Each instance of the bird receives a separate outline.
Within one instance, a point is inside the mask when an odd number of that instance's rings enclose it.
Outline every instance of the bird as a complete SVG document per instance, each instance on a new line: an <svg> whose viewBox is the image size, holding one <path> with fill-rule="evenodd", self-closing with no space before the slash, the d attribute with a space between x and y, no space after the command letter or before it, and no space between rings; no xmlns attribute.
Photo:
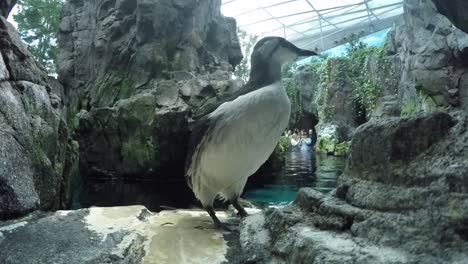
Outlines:
<svg viewBox="0 0 468 264"><path fill-rule="evenodd" d="M214 200L219 197L231 203L238 212L241 217L248 216L247 212L239 203L239 198L242 193L248 178L266 161L273 151L279 139L286 128L290 118L291 104L281 81L281 69L282 65L293 62L298 58L318 55L316 52L299 48L282 37L265 37L258 41L254 47L251 57L251 68L249 79L245 85L235 93L214 105L209 112L192 123L185 166L185 175L189 186L195 195L214 222L215 227L220 228L226 227L217 217L213 207Z"/></svg>

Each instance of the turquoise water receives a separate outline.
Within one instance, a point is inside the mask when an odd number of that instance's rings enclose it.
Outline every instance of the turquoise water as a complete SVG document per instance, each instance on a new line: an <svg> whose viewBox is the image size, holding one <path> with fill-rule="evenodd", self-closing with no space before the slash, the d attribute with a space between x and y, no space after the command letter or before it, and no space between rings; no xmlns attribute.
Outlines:
<svg viewBox="0 0 468 264"><path fill-rule="evenodd" d="M323 155L316 155L309 147L305 148L300 148L294 147L287 154L285 167L279 173L271 175L271 179L269 183L258 186L251 187L247 187L242 197L252 202L271 205L283 205L289 203L294 200L298 190L303 187L311 187L326 194L336 187L337 179L344 169L345 163L345 158Z"/></svg>

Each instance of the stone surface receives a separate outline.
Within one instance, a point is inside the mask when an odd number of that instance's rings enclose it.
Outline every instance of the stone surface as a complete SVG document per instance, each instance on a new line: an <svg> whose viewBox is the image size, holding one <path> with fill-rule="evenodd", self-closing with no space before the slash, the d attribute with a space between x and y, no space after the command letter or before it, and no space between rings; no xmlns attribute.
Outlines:
<svg viewBox="0 0 468 264"><path fill-rule="evenodd" d="M461 0L450 1L438 0L433 0L439 12L444 15L456 26L467 33L468 33L468 18L465 16L468 11L468 2Z"/></svg>
<svg viewBox="0 0 468 264"><path fill-rule="evenodd" d="M398 96L401 106L402 114L409 115L421 112L430 112L435 110L449 107L466 106L467 87L463 81L463 76L467 73L468 35L455 27L446 17L438 13L432 1L428 0L421 1L417 0L405 0L403 19L399 20L388 36L387 45L389 54L393 54L393 59L399 80Z"/></svg>
<svg viewBox="0 0 468 264"><path fill-rule="evenodd" d="M372 114L372 118L391 117L397 117L401 115L401 113L400 104L397 96L393 95L388 95L390 96L385 96L378 98L377 103L376 109Z"/></svg>
<svg viewBox="0 0 468 264"><path fill-rule="evenodd" d="M26 213L38 208L45 209L57 209L70 202L70 197L66 195L66 190L70 188L76 171L69 171L64 167L77 164L68 157L73 155L72 150L67 148L69 136L65 115L66 109L62 101L62 87L52 78L48 76L44 68L33 59L12 25L8 23L4 17L0 15L0 163L0 219L15 217ZM6 1L13 4L15 1Z"/></svg>
<svg viewBox="0 0 468 264"><path fill-rule="evenodd" d="M221 231L213 228L213 223L206 212L194 210L163 211L156 214L152 213L142 206L129 206L127 207L97 207L72 211L58 211L54 213L35 213L24 218L13 221L0 222L0 262L5 264L24 263L140 263L148 264L153 263L161 264L166 263L245 263L242 255L235 253L239 250L238 233L235 229L238 219L225 212L217 212L218 217L223 221L230 223L234 231Z"/></svg>
<svg viewBox="0 0 468 264"><path fill-rule="evenodd" d="M358 128L352 142L350 149L350 154L347 165L347 173L357 177L365 177L364 174L368 173L375 177L378 175L380 181L391 180L399 180L387 174L392 172L393 167L405 163L409 162L436 143L446 135L451 127L455 125L456 121L449 115L444 113L434 113L429 115L403 119L397 118L391 118L383 119L377 122L371 121L366 123Z"/></svg>
<svg viewBox="0 0 468 264"><path fill-rule="evenodd" d="M336 145L350 140L357 125L356 121L357 117L352 101L352 86L345 78L336 79L332 79L326 84L320 83L320 78L315 71L311 71L308 67L303 67L298 69L294 77L299 93L302 109L306 116L312 116L307 120L308 124L301 126L307 129L307 125L312 125L315 133L317 137L315 143L317 141L316 150L323 153L334 154ZM327 76L341 76L334 71L339 71L339 67L338 62L334 59L330 59L326 62L329 64ZM340 149L336 154L342 154L341 148Z"/></svg>
<svg viewBox="0 0 468 264"><path fill-rule="evenodd" d="M439 14L431 1L421 0L404 0L404 16L390 33L386 44L388 58L393 64L392 77L385 82L385 73L368 59L368 67L374 79L386 84L371 120L356 129L349 150L349 155L345 172L339 177L337 189L328 195L309 189L302 189L293 204L284 208L267 210L264 214L248 217L241 226L241 247L257 257L254 261L262 263L468 263L467 221L468 217L468 148L468 117L465 110L468 103L466 51L468 35L453 26L447 18ZM333 153L336 141L331 140L340 136L338 126L332 126L332 122L320 123L328 117L320 117L320 105L329 106L318 100L317 110L320 120L317 132L329 135L323 145L324 152ZM269 240L261 243L246 243L250 238L263 242L251 233L260 233ZM329 100L326 89L321 89L317 97ZM412 118L401 118L397 116L409 116Z"/></svg>
<svg viewBox="0 0 468 264"><path fill-rule="evenodd" d="M241 225L240 238L242 249L255 256L256 263L441 263L464 263L468 261L468 238L467 234L468 204L468 116L462 110L451 114L437 113L409 118L383 118L375 119L361 126L356 130L351 146L347 165L344 174L340 176L337 189L326 195L309 188L301 189L292 205L278 209L270 209L261 214L248 217Z"/></svg>
<svg viewBox="0 0 468 264"><path fill-rule="evenodd" d="M319 87L320 81L320 77L314 71L310 71L307 67L299 67L297 71L294 74L293 78L293 82L298 90L299 97L302 114L302 117L298 124L294 124L291 128L301 127L307 130L311 129L315 131L315 126L319 120L319 114L318 112L319 106L316 101L317 101L317 94L321 87ZM292 112L292 117L294 114Z"/></svg>
<svg viewBox="0 0 468 264"><path fill-rule="evenodd" d="M183 181L185 155L191 117L209 101L239 88L239 83L231 79L232 70L239 62L242 57L236 33L236 25L234 19L222 16L220 10L221 0L199 1L150 1L142 0L88 1L67 1L62 12L58 38L59 45L62 51L58 59L59 80L64 85L69 105L69 115L73 122L80 148L80 170L83 178L133 178L140 177Z"/></svg>

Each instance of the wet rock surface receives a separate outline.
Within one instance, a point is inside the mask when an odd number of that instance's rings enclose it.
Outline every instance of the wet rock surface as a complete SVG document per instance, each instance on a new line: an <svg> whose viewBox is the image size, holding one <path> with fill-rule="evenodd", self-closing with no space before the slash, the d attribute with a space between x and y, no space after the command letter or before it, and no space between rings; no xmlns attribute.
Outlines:
<svg viewBox="0 0 468 264"><path fill-rule="evenodd" d="M214 229L211 219L206 212L193 210L169 211L164 211L157 214L152 213L142 206L130 206L126 207L111 207L105 208L97 207L72 211L58 211L54 213L45 213L37 212L21 219L4 222L0 222L0 262L9 264L18 263L143 263L221 263L225 262L234 263L245 263L242 256L234 253L238 250L238 233L235 229L238 219L225 212L218 212L218 217L232 226L233 231L221 231Z"/></svg>
<svg viewBox="0 0 468 264"><path fill-rule="evenodd" d="M57 209L66 206L70 201L69 192L75 173L72 169L77 160L72 157L77 150L70 147L74 143L70 140L65 115L66 110L61 97L63 90L56 80L48 76L46 70L34 60L12 25L7 22L5 17L0 16L0 160L0 219L10 218L27 213L37 208L48 209ZM7 13L10 8L14 5L14 1L2 2L2 15Z"/></svg>

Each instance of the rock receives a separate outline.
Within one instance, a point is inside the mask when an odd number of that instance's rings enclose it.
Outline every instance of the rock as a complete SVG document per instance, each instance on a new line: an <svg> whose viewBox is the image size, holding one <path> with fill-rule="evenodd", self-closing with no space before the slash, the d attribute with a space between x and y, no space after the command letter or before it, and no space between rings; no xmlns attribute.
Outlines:
<svg viewBox="0 0 468 264"><path fill-rule="evenodd" d="M344 141L346 142L342 142L335 145L333 154L335 155L333 156L345 156L347 155L350 144L351 141Z"/></svg>
<svg viewBox="0 0 468 264"><path fill-rule="evenodd" d="M326 84L321 83L320 77L317 72L307 67L300 67L294 76L294 82L298 89L301 107L304 114L303 122L301 122L300 127L307 128L311 125L316 137L316 150L319 152L334 154L336 145L350 140L356 126L357 114L353 106L352 93L352 87L348 80L342 78L338 78L339 74L335 73L339 70L340 64L334 59L327 60L329 73L327 73L330 79ZM335 153L342 156L346 151L341 148L345 145L341 145L340 150Z"/></svg>
<svg viewBox="0 0 468 264"><path fill-rule="evenodd" d="M238 236L233 232L223 232L213 228L212 221L206 212L191 210L163 211L156 214L152 213L142 206L129 206L127 207L96 207L72 211L58 211L54 213L35 213L27 217L13 221L0 222L0 247L2 251L0 258L0 263L181 263L191 262L196 263L243 263L243 256L235 253L239 248ZM239 221L225 212L217 212L218 217L223 221L234 227Z"/></svg>
<svg viewBox="0 0 468 264"><path fill-rule="evenodd" d="M302 215L305 221L296 221L286 220L299 213L293 208L288 207L282 210L286 213L282 213L277 209L273 209L273 212L267 217L260 214L247 217L242 223L240 237L242 249L249 255L252 256L250 260L256 263L307 263L313 261L317 261L325 263L346 263L350 262L363 263L415 263L419 260L435 259L428 255L420 256L409 254L403 250L395 248L382 246L376 244L370 243L364 239L355 237L348 233L339 232L325 231L313 226L309 221L309 215L306 214Z"/></svg>
<svg viewBox="0 0 468 264"><path fill-rule="evenodd" d="M309 188L301 189L292 205L282 208L269 210L260 215L248 217L241 226L241 242L254 238L255 233L271 239L267 243L246 242L240 244L246 252L255 252L258 263L299 263L323 261L327 263L357 262L362 263L463 263L468 261L468 240L466 235L468 214L468 165L467 161L468 117L463 110L450 114L436 113L409 118L380 118L374 119L359 127L354 134L345 171L340 177L336 191L326 195Z"/></svg>
<svg viewBox="0 0 468 264"><path fill-rule="evenodd" d="M372 172L371 175L379 175L380 180L395 180L388 175L393 164L399 165L400 162L409 162L428 149L446 135L451 127L455 125L456 121L449 115L444 113L434 113L430 115L404 119L396 118L389 118L378 121L371 121L361 126L357 129L350 148L350 157L348 160L347 173L362 177L365 172Z"/></svg>
<svg viewBox="0 0 468 264"><path fill-rule="evenodd" d="M80 172L83 178L150 178L156 180L183 181L185 153L189 132L189 123L194 115L209 102L238 88L237 82L231 79L232 70L240 61L242 56L236 33L235 20L221 16L219 1L148 1L144 0L88 1L68 1L64 6L61 18L58 40L61 51L58 60L59 81L64 85L69 104L70 119L74 121L79 147Z"/></svg>
<svg viewBox="0 0 468 264"><path fill-rule="evenodd" d="M300 190L293 204L283 208L269 209L261 215L256 215L246 219L240 230L242 241L256 239L262 243L240 243L244 250L257 256L256 263L468 263L468 221L468 116L466 112L467 93L465 82L467 69L464 55L467 35L454 27L446 18L437 13L433 3L423 0L404 0L405 12L402 19L390 33L387 45L388 60L395 62L394 74L399 80L395 83L389 79L389 85L383 89L382 96L372 119L355 129L351 143L346 168L339 178L336 190L326 195L308 188ZM330 135L327 142L322 143L325 152L335 152L336 142L332 140L341 136L339 125L333 125L324 114L318 126L318 134ZM384 80L382 72L369 60L368 67L376 76L376 80ZM253 234L259 234L271 240L266 243ZM323 89L319 98L328 99L327 91ZM345 84L341 83L335 87L346 91ZM409 116L401 119L398 115Z"/></svg>
<svg viewBox="0 0 468 264"><path fill-rule="evenodd" d="M320 86L320 76L317 75L315 71L311 71L306 67L299 67L297 71L294 75L292 80L296 87L298 92L300 103L300 113L292 113L292 116L297 115L301 117L297 124L292 124L291 128L298 127L308 130L311 129L315 131L315 126L319 120L319 115L318 110L321 105L317 103L317 97L321 88ZM293 108L292 111L297 110Z"/></svg>
<svg viewBox="0 0 468 264"><path fill-rule="evenodd" d="M317 142L315 146L316 151L320 153L324 153L329 154L340 156L344 155L347 151L349 143L347 143L351 138L355 128L349 126L343 122L337 121L330 121L327 123L320 121L317 127Z"/></svg>
<svg viewBox="0 0 468 264"><path fill-rule="evenodd" d="M73 154L74 149L67 149L67 142L69 138L69 132L66 124L65 109L60 96L63 88L47 75L45 69L34 60L24 44L20 40L17 33L11 24L2 16L0 20L0 93L0 202L0 219L6 219L23 215L38 208L45 210L58 209L63 205L70 202L70 195L65 195L70 187L76 173L64 168L74 166L76 159L70 159ZM6 3L10 8L15 1L7 1Z"/></svg>
<svg viewBox="0 0 468 264"><path fill-rule="evenodd" d="M449 2L441 0L433 0L439 12L445 16L456 26L467 33L468 33L468 20L465 15L468 11L468 2L459 0L457 1L451 1Z"/></svg>
<svg viewBox="0 0 468 264"><path fill-rule="evenodd" d="M377 106L375 111L372 114L372 118L391 117L397 117L401 115L400 110L401 112L400 105L399 101L397 97L398 96L392 95L388 96L384 96L379 98L377 102Z"/></svg>
<svg viewBox="0 0 468 264"><path fill-rule="evenodd" d="M453 26L449 20L438 12L432 1L428 0L421 1L417 0L405 0L405 11L402 18L389 33L387 40L388 53L391 54L390 59L394 64L399 81L397 95L402 115L412 115L422 112L439 111L448 107L456 107L460 105L465 107L466 101L464 97L467 88L462 81L468 69L466 62L468 35ZM454 9L455 2L446 4L441 1L435 0L441 9L454 14L464 8ZM459 2L457 6L464 6Z"/></svg>

